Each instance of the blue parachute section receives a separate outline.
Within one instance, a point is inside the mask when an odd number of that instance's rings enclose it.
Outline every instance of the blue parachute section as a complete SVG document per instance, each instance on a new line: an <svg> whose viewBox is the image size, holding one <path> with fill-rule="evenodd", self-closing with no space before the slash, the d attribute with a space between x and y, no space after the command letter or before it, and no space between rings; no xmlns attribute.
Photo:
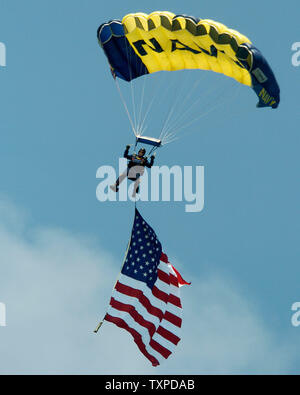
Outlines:
<svg viewBox="0 0 300 395"><path fill-rule="evenodd" d="M257 107L268 107L277 108L279 104L280 100L280 89L273 72L270 66L265 58L259 50L251 44L245 43L240 48L237 54L237 56L245 68L249 70L251 76L252 82L252 87L259 99ZM245 47L245 56L251 52L252 56L251 67L250 69L248 62L243 57L243 47Z"/></svg>
<svg viewBox="0 0 300 395"><path fill-rule="evenodd" d="M131 46L125 36L124 29L121 21L117 20L113 20L103 24L98 28L97 35L99 43L103 49L107 57L113 73L116 76L124 80L128 81L146 74L148 74L148 70Z"/></svg>

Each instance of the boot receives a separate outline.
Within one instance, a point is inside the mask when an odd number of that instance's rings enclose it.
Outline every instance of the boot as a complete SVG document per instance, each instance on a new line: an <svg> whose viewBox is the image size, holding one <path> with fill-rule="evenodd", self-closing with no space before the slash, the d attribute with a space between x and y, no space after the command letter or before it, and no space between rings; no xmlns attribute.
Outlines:
<svg viewBox="0 0 300 395"><path fill-rule="evenodd" d="M119 189L118 185L114 184L110 186L110 189L114 191L114 192L118 192L119 190Z"/></svg>

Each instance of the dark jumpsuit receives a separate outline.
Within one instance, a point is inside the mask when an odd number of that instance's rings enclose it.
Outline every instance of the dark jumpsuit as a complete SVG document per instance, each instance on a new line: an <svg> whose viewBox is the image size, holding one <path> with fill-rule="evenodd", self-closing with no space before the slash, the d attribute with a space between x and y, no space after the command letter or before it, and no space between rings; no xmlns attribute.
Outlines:
<svg viewBox="0 0 300 395"><path fill-rule="evenodd" d="M142 175L143 175L144 171L143 167L147 167L150 168L153 166L155 157L153 156L152 155L149 162L146 157L139 157L137 154L129 155L129 151L130 147L126 148L123 157L129 160L129 162L127 166L127 170L126 174L129 180L134 181L135 181L136 185L135 186L135 190L138 189L139 180ZM117 179L116 184L116 186L119 186L120 182L124 179L124 175L122 175ZM136 169L133 168L136 167Z"/></svg>
<svg viewBox="0 0 300 395"><path fill-rule="evenodd" d="M127 176L130 175L130 170L136 166L146 167L150 168L153 166L154 162L154 156L151 157L150 162L146 159L148 158L140 157L137 154L129 155L129 149L131 148L126 149L124 153L124 158L128 159L129 161L128 165L127 166ZM133 170L132 175L134 177L129 177L127 178L133 181L137 180L142 174L138 173L135 173Z"/></svg>

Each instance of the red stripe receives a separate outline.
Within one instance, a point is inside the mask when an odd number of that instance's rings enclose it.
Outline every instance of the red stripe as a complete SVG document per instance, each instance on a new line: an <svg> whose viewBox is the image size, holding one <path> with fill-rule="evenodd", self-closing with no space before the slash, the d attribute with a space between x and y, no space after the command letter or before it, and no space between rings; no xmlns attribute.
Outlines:
<svg viewBox="0 0 300 395"><path fill-rule="evenodd" d="M173 286L178 287L179 287L179 284L178 279L174 274L170 273L169 276L170 274L170 282Z"/></svg>
<svg viewBox="0 0 300 395"><path fill-rule="evenodd" d="M116 290L121 293L128 296L137 298L142 305L144 306L148 313L153 315L157 317L161 320L163 316L163 312L158 308L152 305L147 297L145 296L141 290L135 289L124 284L123 284L118 281L115 287Z"/></svg>
<svg viewBox="0 0 300 395"><path fill-rule="evenodd" d="M178 281L179 284L182 285L190 285L191 283L192 282L187 282L182 278L181 274L177 271L175 267L171 265L176 274Z"/></svg>
<svg viewBox="0 0 300 395"><path fill-rule="evenodd" d="M169 295L164 292L160 290L154 285L152 289L152 294L157 298L166 303L168 303L168 299Z"/></svg>
<svg viewBox="0 0 300 395"><path fill-rule="evenodd" d="M176 269L173 265L171 265L176 274L178 282L181 285L190 285L191 283L192 282L187 282L183 279L181 275ZM165 263L170 263L166 254L162 252L160 259L160 261L164 262Z"/></svg>
<svg viewBox="0 0 300 395"><path fill-rule="evenodd" d="M132 336L139 349L152 364L154 366L158 366L159 364L158 360L153 356L147 352L145 345L142 340L142 338L140 334L134 329L130 327L129 326L125 321L119 318L106 314L105 319L104 317L105 320L113 323L119 327L128 331Z"/></svg>
<svg viewBox="0 0 300 395"><path fill-rule="evenodd" d="M159 269L157 270L158 276L158 278L162 281L169 285L171 284L176 287L178 287L178 280L176 276L175 276L171 273L167 274L167 273Z"/></svg>
<svg viewBox="0 0 300 395"><path fill-rule="evenodd" d="M168 258L166 254L162 252L161 254L160 261L164 262L165 263L169 263L169 262Z"/></svg>
<svg viewBox="0 0 300 395"><path fill-rule="evenodd" d="M133 306L123 303L118 301L111 297L110 305L114 308L120 311L127 312L134 320L136 322L147 329L151 339L149 344L152 346L152 338L156 331L156 328L154 324L144 319L136 310ZM177 336L161 326L159 326L157 332L157 333L174 344L177 345L180 340ZM162 348L158 349L158 345L155 345L153 348L160 353L166 358L168 357L166 353ZM171 318L174 320L175 315ZM172 313L167 313L170 315ZM179 324L179 321L176 323ZM166 349L168 352L170 351Z"/></svg>
<svg viewBox="0 0 300 395"><path fill-rule="evenodd" d="M117 310L125 312L127 312L134 320L136 322L147 329L151 338L152 338L155 332L156 332L156 328L154 324L144 319L142 315L138 313L134 306L126 304L123 303L117 300L112 297L110 303L111 306Z"/></svg>
<svg viewBox="0 0 300 395"><path fill-rule="evenodd" d="M176 296L172 294L171 295L170 293L168 302L171 303L176 306L180 308L182 308L181 302L180 298L179 298Z"/></svg>
<svg viewBox="0 0 300 395"><path fill-rule="evenodd" d="M164 318L166 313L164 313L159 309L151 305L149 299L144 295L142 291L133 288L123 284L118 281L116 285L115 289L124 294L128 296L136 297L139 301L146 309L149 313L159 318L160 322ZM161 291L155 286L154 286L152 290L153 295L159 299L166 303L170 302L171 303L178 307L181 307L180 299L172 295L169 295ZM181 328L181 319L170 312L168 316L169 317L168 321Z"/></svg>
<svg viewBox="0 0 300 395"><path fill-rule="evenodd" d="M170 351L166 348L153 339L151 339L150 344L150 345L153 349L159 353L166 359L171 355L171 351Z"/></svg>
<svg viewBox="0 0 300 395"><path fill-rule="evenodd" d="M162 291L154 285L154 286L152 289L152 294L159 299L166 303L170 303L176 306L177 307L181 308L181 299L176 296L172 294L168 294Z"/></svg>
<svg viewBox="0 0 300 395"><path fill-rule="evenodd" d="M164 338L171 342L175 345L179 344L180 338L168 330L164 328L161 326L159 326L156 332Z"/></svg>
<svg viewBox="0 0 300 395"><path fill-rule="evenodd" d="M157 271L158 277L159 279L169 285L170 283L170 279L168 274L163 271L159 269Z"/></svg>
<svg viewBox="0 0 300 395"><path fill-rule="evenodd" d="M166 311L164 315L164 319L165 319L174 325L180 328L181 328L182 320L180 317L176 316L173 314L167 311Z"/></svg>

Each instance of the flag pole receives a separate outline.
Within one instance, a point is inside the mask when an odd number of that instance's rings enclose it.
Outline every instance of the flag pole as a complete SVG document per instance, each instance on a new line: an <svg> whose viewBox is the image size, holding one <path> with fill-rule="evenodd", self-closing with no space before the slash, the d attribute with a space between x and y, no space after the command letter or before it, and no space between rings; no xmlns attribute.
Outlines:
<svg viewBox="0 0 300 395"><path fill-rule="evenodd" d="M98 332L102 325L104 321L104 318L103 320L99 322L99 323L95 329L94 332L95 334L98 333Z"/></svg>
<svg viewBox="0 0 300 395"><path fill-rule="evenodd" d="M104 318L99 322L97 326L93 332L94 332L96 335L104 322L105 318L105 315ZM123 264L124 265L125 260L128 253L129 247L131 242L133 229L132 228L130 238L128 243L124 259ZM114 289L119 278L121 274L121 270L115 282L115 284L113 288ZM135 202L135 210L136 208L136 200ZM135 219L135 214L134 216L134 221Z"/></svg>

